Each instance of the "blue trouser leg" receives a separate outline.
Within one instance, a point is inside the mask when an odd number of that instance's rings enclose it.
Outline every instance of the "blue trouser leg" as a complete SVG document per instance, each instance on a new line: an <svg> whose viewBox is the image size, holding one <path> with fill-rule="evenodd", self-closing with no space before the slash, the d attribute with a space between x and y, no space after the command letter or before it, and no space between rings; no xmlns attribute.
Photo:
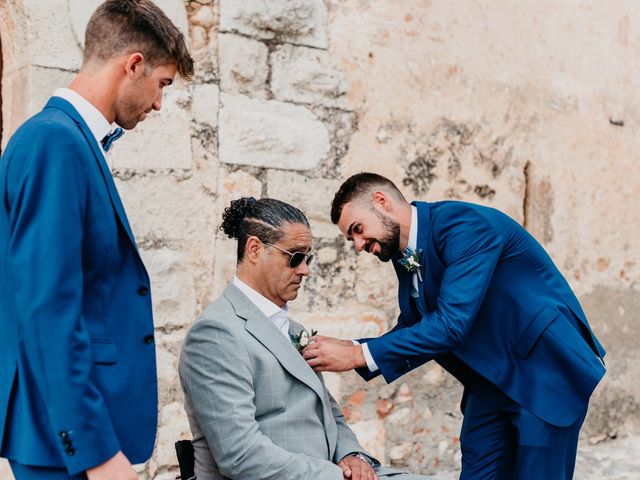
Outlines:
<svg viewBox="0 0 640 480"><path fill-rule="evenodd" d="M556 427L541 420L518 405L489 383L480 381L476 383L465 391L464 406L464 418L461 435L462 465L461 480L569 480L573 478L579 432L585 417L586 411L569 427Z"/></svg>
<svg viewBox="0 0 640 480"><path fill-rule="evenodd" d="M586 415L586 411L571 425L567 427L556 427L544 422L517 405L513 410L511 420L518 433L518 441L516 459L513 478L521 479L566 480L572 480L575 464L579 432Z"/></svg>
<svg viewBox="0 0 640 480"><path fill-rule="evenodd" d="M51 467L42 467L25 465L9 460L9 461L15 480L86 480L86 475L83 473L70 476L66 469Z"/></svg>
<svg viewBox="0 0 640 480"><path fill-rule="evenodd" d="M512 480L505 474L512 469L515 454L514 449L516 443L516 433L502 409L506 406L504 395L495 388L488 384L477 384L472 388L465 390L464 405L464 417L461 434L462 468L460 480Z"/></svg>

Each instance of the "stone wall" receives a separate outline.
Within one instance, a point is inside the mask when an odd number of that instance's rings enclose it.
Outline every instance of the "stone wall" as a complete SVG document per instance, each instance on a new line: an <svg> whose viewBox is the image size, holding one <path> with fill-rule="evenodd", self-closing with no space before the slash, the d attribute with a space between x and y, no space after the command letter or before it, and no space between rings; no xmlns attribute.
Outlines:
<svg viewBox="0 0 640 480"><path fill-rule="evenodd" d="M190 437L175 367L186 329L204 307L221 292L235 270L235 245L217 230L222 210L232 199L245 195L276 197L299 206L311 219L317 261L299 299L292 305L293 317L324 334L346 338L381 334L393 324L397 312L392 266L355 253L328 219L329 203L342 178L364 169L383 173L401 185L408 197L429 200L456 198L498 207L523 224L543 243L580 297L596 332L608 349L609 374L596 392L583 434L585 442L598 443L640 431L639 347L640 257L637 192L640 188L639 161L640 81L635 73L640 65L640 19L631 0L606 5L596 1L537 2L422 0L373 1L349 0L160 0L156 1L189 37L197 68L194 80L168 88L162 110L116 144L113 171L152 281L160 386L160 427L154 457L141 468L146 479L175 479L174 440ZM388 386L379 379L366 386L355 374L327 375L328 384L343 406L348 421L371 452L390 463L426 473L452 470L459 464L460 386L436 365L426 365ZM0 0L0 31L4 62L3 99L4 142L26 117L38 111L55 88L67 84L80 64L84 24L100 0Z"/></svg>

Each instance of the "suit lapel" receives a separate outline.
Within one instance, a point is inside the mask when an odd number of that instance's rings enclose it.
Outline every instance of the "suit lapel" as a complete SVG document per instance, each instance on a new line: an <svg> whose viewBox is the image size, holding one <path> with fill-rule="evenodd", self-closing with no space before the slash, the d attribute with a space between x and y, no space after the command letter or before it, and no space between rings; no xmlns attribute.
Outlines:
<svg viewBox="0 0 640 480"><path fill-rule="evenodd" d="M230 284L225 290L224 295L233 305L237 315L246 320L245 329L259 342L274 355L283 368L296 378L311 388L320 398L324 399L323 387L318 377L291 343L263 313L234 285Z"/></svg>
<svg viewBox="0 0 640 480"><path fill-rule="evenodd" d="M323 380L314 371L314 373L322 385L323 423L325 427L325 433L330 454L330 458L333 458L333 455L337 446L337 426L333 416L333 413L325 385ZM299 335L304 329L304 327L298 323L290 319L290 323L289 334L291 337Z"/></svg>
<svg viewBox="0 0 640 480"><path fill-rule="evenodd" d="M104 156L96 142L94 137L86 123L72 105L67 101L58 97L52 97L44 108L57 108L61 110L71 117L78 125L85 137L94 154L95 159L99 166L104 181L107 187L111 201L120 221L137 252L137 246L119 195Z"/></svg>
<svg viewBox="0 0 640 480"><path fill-rule="evenodd" d="M429 205L424 202L412 202L412 205L416 206L418 215L418 224L417 247L418 250L422 250L421 269L421 273L422 281L419 289L419 297L418 301L422 303L423 308L427 311L428 299L428 290L430 286L428 275L429 272L427 263L428 255L427 249L430 243L429 241L430 229L430 212Z"/></svg>
<svg viewBox="0 0 640 480"><path fill-rule="evenodd" d="M397 275L399 284L398 285L398 300L401 313L403 316L411 314L410 298L410 277L405 268L397 262L403 257L399 253L392 258L393 265Z"/></svg>

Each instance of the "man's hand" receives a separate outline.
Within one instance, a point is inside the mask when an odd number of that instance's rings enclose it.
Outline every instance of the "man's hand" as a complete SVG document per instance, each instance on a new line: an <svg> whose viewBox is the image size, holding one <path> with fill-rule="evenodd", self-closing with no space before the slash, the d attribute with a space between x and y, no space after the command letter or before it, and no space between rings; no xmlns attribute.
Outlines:
<svg viewBox="0 0 640 480"><path fill-rule="evenodd" d="M88 480L138 480L138 475L133 469L131 464L122 452L120 450L114 457L100 465L86 471Z"/></svg>
<svg viewBox="0 0 640 480"><path fill-rule="evenodd" d="M361 459L352 455L350 455L343 458L338 464L338 465L342 470L344 478L354 480L377 480L378 478L373 468Z"/></svg>
<svg viewBox="0 0 640 480"><path fill-rule="evenodd" d="M366 361L362 350L362 346L347 340L341 340L330 337L320 336L316 336L311 338L312 342L303 350L303 357L312 368L316 372L326 371L337 372L347 371L356 368L366 366Z"/></svg>

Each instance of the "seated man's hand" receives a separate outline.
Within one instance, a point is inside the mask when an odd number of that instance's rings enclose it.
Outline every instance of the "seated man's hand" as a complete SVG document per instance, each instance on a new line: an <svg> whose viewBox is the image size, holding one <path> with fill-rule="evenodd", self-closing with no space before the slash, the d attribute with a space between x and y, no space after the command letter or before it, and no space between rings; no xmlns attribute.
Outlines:
<svg viewBox="0 0 640 480"><path fill-rule="evenodd" d="M337 372L347 371L356 368L366 366L366 361L362 350L362 346L354 343L348 340L342 340L330 337L320 336L316 336L311 338L312 342L303 350L303 357L312 368L316 372L326 371Z"/></svg>
<svg viewBox="0 0 640 480"><path fill-rule="evenodd" d="M352 455L348 455L341 460L338 465L342 470L344 479L357 480L377 480L378 478L373 468L361 459Z"/></svg>

